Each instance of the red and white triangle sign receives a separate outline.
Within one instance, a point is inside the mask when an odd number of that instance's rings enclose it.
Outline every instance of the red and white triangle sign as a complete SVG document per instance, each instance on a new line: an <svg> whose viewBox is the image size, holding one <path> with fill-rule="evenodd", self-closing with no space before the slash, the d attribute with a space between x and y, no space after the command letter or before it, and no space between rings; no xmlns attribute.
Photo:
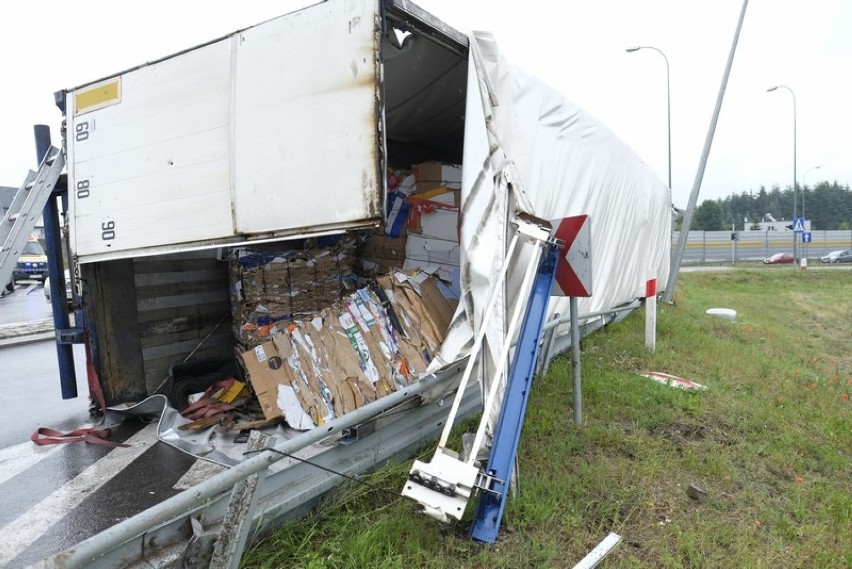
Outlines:
<svg viewBox="0 0 852 569"><path fill-rule="evenodd" d="M588 297L592 295L592 265L590 220L588 215L580 215L557 220L553 224L555 231L552 237L564 243L556 269L552 295L559 296Z"/></svg>

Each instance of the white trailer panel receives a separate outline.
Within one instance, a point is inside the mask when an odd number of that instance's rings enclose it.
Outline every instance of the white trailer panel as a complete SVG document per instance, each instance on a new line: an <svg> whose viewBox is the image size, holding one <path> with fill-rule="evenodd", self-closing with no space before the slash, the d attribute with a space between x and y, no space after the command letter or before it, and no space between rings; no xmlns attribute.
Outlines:
<svg viewBox="0 0 852 569"><path fill-rule="evenodd" d="M383 185L378 165L380 142L377 122L378 94L378 23L375 2L329 2L242 32L237 52L235 107L235 172L234 199L237 233L277 231L283 227L312 227L377 217Z"/></svg>
<svg viewBox="0 0 852 569"><path fill-rule="evenodd" d="M75 252L84 260L87 256L108 254L115 259L135 249L215 238L231 233L229 166L229 126L231 79L230 61L231 41L226 40L188 52L183 56L140 68L115 78L119 82L121 98L116 104L90 111L76 108L90 89L84 88L70 98L68 147Z"/></svg>
<svg viewBox="0 0 852 569"><path fill-rule="evenodd" d="M383 188L379 45L380 23L376 0L331 0L309 9L277 18L209 44L68 92L69 186L72 190L73 246L80 263L125 258L370 225L380 219Z"/></svg>

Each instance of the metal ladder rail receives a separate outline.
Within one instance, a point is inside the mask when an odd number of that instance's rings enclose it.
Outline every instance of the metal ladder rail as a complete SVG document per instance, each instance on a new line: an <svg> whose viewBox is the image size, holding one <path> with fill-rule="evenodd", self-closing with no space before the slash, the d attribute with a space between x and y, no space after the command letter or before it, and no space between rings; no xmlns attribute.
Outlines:
<svg viewBox="0 0 852 569"><path fill-rule="evenodd" d="M513 470L532 381L534 376L540 341L547 313L558 257L556 244L551 243L542 259L533 286L531 297L526 310L510 372L508 377L499 418L493 439L488 464L483 477L488 487L482 487L474 519L470 531L470 537L477 541L493 544L496 540L505 507L510 478Z"/></svg>
<svg viewBox="0 0 852 569"><path fill-rule="evenodd" d="M44 208L60 176L65 164L64 157L58 148L51 146L41 163L37 172L30 171L22 185L17 192L9 210L0 223L0 283L6 284L11 276L18 258L25 244Z"/></svg>
<svg viewBox="0 0 852 569"><path fill-rule="evenodd" d="M22 249L23 243L16 246L12 234L20 216L20 212L36 177L36 171L30 170L24 182L15 194L9 209L0 222L0 281L4 284L8 282Z"/></svg>

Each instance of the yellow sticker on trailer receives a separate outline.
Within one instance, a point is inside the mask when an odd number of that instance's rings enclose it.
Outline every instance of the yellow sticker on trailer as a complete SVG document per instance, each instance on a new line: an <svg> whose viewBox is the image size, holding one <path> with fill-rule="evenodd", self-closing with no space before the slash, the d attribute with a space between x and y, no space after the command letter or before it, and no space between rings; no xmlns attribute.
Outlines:
<svg viewBox="0 0 852 569"><path fill-rule="evenodd" d="M116 77L79 90L74 93L75 111L75 116L88 112L107 107L121 102L121 77Z"/></svg>

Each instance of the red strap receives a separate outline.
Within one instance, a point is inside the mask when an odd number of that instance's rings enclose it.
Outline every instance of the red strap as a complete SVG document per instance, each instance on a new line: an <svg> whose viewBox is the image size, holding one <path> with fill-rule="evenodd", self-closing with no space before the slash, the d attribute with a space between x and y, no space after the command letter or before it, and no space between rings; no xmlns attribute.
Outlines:
<svg viewBox="0 0 852 569"><path fill-rule="evenodd" d="M93 444L99 444L114 447L129 447L130 445L107 440L111 434L111 429L105 429L83 428L72 431L66 433L45 427L41 427L34 432L31 437L32 442L40 446L81 441Z"/></svg>
<svg viewBox="0 0 852 569"><path fill-rule="evenodd" d="M82 441L92 444L98 444L113 447L129 447L130 445L107 440L111 434L111 429L80 428L66 433L44 427L40 427L31 436L31 441L40 446ZM84 341L86 357L86 366L87 380L91 396L99 405L103 421L106 416L106 406L104 397L93 361L88 333L84 332Z"/></svg>
<svg viewBox="0 0 852 569"><path fill-rule="evenodd" d="M191 418L197 419L207 415L191 416L192 415L198 415L196 411L200 409L210 407L211 404L220 403L213 395L218 393L220 395L226 393L234 384L236 380L233 378L226 379L217 381L211 384L204 392L204 396L194 403L190 404L180 411L181 415ZM228 410L233 407L229 407L230 408L221 410Z"/></svg>
<svg viewBox="0 0 852 569"><path fill-rule="evenodd" d="M207 403L203 406L190 413L181 413L184 417L193 421L235 409L234 405L219 402L214 399L203 399L197 403Z"/></svg>
<svg viewBox="0 0 852 569"><path fill-rule="evenodd" d="M86 357L86 367L87 379L91 397L95 399L100 408L102 416L105 420L106 414L106 409L105 398L97 374L93 361L88 333L84 331L84 341Z"/></svg>
<svg viewBox="0 0 852 569"><path fill-rule="evenodd" d="M405 199L411 206L408 223L409 230L417 230L419 223L421 214L428 214L433 213L437 210L457 211L458 207L440 202L410 196Z"/></svg>

